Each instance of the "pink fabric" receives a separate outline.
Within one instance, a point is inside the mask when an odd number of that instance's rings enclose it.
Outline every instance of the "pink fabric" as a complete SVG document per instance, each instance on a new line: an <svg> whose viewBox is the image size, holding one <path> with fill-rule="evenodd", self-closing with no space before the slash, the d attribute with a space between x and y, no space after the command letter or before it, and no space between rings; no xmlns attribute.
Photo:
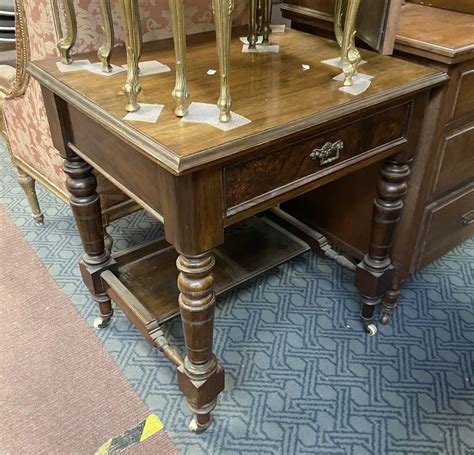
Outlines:
<svg viewBox="0 0 474 455"><path fill-rule="evenodd" d="M61 168L63 160L53 146L41 91L38 83L31 78L25 96L10 100L5 100L4 114L11 146L13 154L21 159L35 169L55 186L65 191L65 177Z"/></svg>

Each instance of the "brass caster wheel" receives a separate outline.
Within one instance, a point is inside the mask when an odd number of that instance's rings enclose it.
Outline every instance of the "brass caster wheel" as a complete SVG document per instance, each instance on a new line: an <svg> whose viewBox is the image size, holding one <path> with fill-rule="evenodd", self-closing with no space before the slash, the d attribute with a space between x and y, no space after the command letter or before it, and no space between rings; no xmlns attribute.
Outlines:
<svg viewBox="0 0 474 455"><path fill-rule="evenodd" d="M93 323L94 328L97 329L103 329L109 326L112 318L113 312L111 315L106 317L100 316L95 319Z"/></svg>
<svg viewBox="0 0 474 455"><path fill-rule="evenodd" d="M369 324L366 328L367 332L369 336L375 336L377 333L377 328L375 324Z"/></svg>
<svg viewBox="0 0 474 455"><path fill-rule="evenodd" d="M386 325L390 322L391 314L389 313L384 313L386 312L382 313L380 320L381 324Z"/></svg>
<svg viewBox="0 0 474 455"><path fill-rule="evenodd" d="M189 429L193 432L198 433L200 433L206 430L211 425L212 421L212 417L210 417L208 421L204 424L200 424L198 421L196 416L194 416L189 425Z"/></svg>

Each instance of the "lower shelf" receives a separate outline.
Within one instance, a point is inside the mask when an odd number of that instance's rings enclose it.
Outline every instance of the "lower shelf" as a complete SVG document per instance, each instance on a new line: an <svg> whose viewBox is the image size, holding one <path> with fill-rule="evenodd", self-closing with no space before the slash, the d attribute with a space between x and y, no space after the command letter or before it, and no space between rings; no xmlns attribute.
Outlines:
<svg viewBox="0 0 474 455"><path fill-rule="evenodd" d="M162 239L113 255L118 264L118 278L109 272L102 275L106 292L122 309L142 332L149 332L151 327L166 321L179 314L176 260L178 255L174 248ZM309 250L308 244L266 217L254 217L225 229L225 243L214 250L216 265L214 270L215 290L218 295L244 282Z"/></svg>

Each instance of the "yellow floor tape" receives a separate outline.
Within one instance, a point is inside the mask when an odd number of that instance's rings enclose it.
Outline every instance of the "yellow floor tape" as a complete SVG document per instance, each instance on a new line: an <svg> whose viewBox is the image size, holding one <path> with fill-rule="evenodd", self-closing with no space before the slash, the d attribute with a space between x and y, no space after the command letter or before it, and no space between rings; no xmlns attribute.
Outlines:
<svg viewBox="0 0 474 455"><path fill-rule="evenodd" d="M126 431L122 434L116 437L108 439L96 452L95 455L111 455L119 453L137 443L142 442L159 431L163 429L163 425L159 418L155 415L151 414L143 421L138 424L134 427Z"/></svg>

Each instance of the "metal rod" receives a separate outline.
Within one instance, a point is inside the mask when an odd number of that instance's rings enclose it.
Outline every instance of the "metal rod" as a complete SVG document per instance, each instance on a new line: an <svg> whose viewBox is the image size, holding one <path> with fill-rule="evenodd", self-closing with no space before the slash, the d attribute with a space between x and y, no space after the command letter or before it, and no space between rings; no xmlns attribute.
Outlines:
<svg viewBox="0 0 474 455"><path fill-rule="evenodd" d="M342 48L343 40L343 29L342 25L343 13L342 9L343 5L343 0L336 0L334 16L334 25L336 40L339 46Z"/></svg>
<svg viewBox="0 0 474 455"><path fill-rule="evenodd" d="M355 44L357 18L361 1L362 0L348 0L348 4L344 29L341 56L343 71L345 77L344 80L344 86L351 86L353 83L353 76L357 73L357 68L361 60L361 56Z"/></svg>
<svg viewBox="0 0 474 455"><path fill-rule="evenodd" d="M62 4L64 12L65 24L65 30L63 30L63 24L61 18L60 8L57 0L51 0L52 15L57 38L57 46L62 63L67 64L71 64L73 61L71 55L71 50L75 43L77 38L77 24L73 0L62 0Z"/></svg>
<svg viewBox="0 0 474 455"><path fill-rule="evenodd" d="M232 102L230 94L230 87L229 83L230 73L230 49L231 33L232 15L234 8L234 0L212 0L218 53L220 73L220 96L218 101L218 105L220 112L219 120L222 122L229 122L231 118L230 110Z"/></svg>
<svg viewBox="0 0 474 455"><path fill-rule="evenodd" d="M187 114L188 108L188 99L190 95L187 86L186 52L186 38L185 23L184 0L169 0L170 9L172 17L172 26L174 39L174 43L176 63L176 81L172 96L176 99L177 105L175 112L176 116L183 117Z"/></svg>
<svg viewBox="0 0 474 455"><path fill-rule="evenodd" d="M112 67L110 61L111 61L112 51L114 40L114 33L112 13L111 9L110 0L100 0L99 3L101 11L103 22L104 37L104 41L103 45L99 48L98 53L98 57L102 64L102 72L112 72Z"/></svg>
<svg viewBox="0 0 474 455"><path fill-rule="evenodd" d="M139 62L141 54L141 46L142 42L141 27L138 4L137 0L120 0L124 18L124 26L126 38L127 62L127 79L125 84L123 90L127 98L126 111L131 112L139 110L138 95L141 90L139 79Z"/></svg>

